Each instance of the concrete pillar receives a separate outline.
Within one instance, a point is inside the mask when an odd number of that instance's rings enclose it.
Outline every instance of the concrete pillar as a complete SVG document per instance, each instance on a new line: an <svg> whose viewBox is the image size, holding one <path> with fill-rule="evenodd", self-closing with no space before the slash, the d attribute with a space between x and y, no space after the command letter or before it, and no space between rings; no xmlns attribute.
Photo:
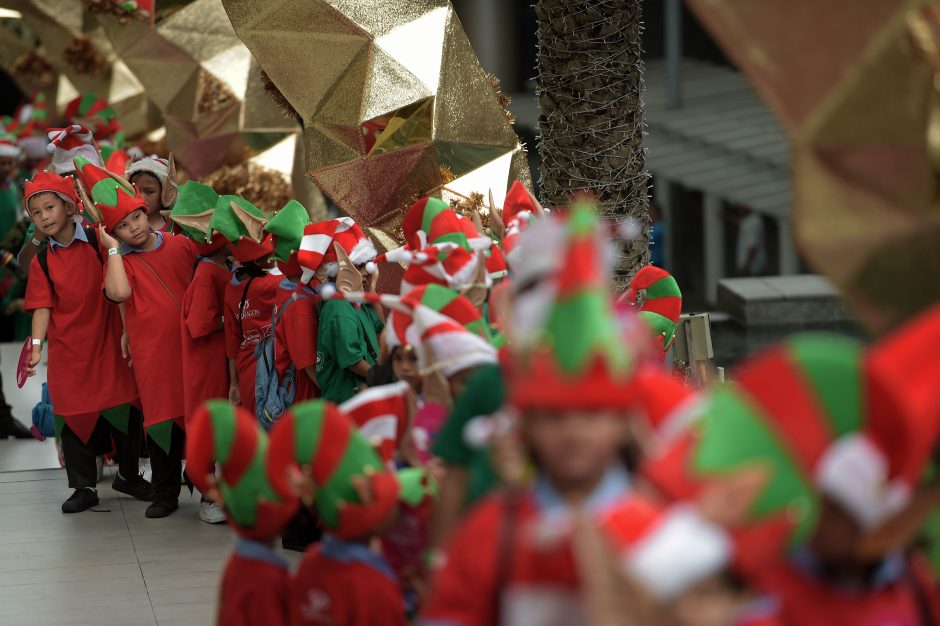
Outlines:
<svg viewBox="0 0 940 626"><path fill-rule="evenodd" d="M711 304L715 304L717 300L718 281L724 277L724 232L722 220L722 202L720 198L711 194L705 194L703 200L704 268L705 291L706 300Z"/></svg>
<svg viewBox="0 0 940 626"><path fill-rule="evenodd" d="M796 249L792 229L792 225L789 218L783 217L777 221L778 231L779 267L779 271L781 275L793 275L799 273L799 258Z"/></svg>
<svg viewBox="0 0 940 626"><path fill-rule="evenodd" d="M501 79L501 86L504 92L509 93L518 90L524 86L515 84L516 70L516 55L515 19L511 2L504 0L457 0L453 4L484 70L492 73Z"/></svg>

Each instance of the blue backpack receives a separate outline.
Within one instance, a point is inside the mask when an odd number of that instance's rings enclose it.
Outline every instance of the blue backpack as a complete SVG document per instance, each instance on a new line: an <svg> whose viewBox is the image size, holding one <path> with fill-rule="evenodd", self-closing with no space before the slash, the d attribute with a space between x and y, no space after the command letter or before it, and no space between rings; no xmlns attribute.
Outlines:
<svg viewBox="0 0 940 626"><path fill-rule="evenodd" d="M55 437L55 419L51 399L48 388L48 383L42 383L41 400L32 410L32 422L40 433L47 437Z"/></svg>
<svg viewBox="0 0 940 626"><path fill-rule="evenodd" d="M256 415L261 425L267 430L275 423L294 402L296 394L296 368L292 362L281 377L278 372L275 363L275 332L277 325L287 309L292 303L307 296L294 293L273 317L270 331L262 337L255 349L256 366L255 399Z"/></svg>

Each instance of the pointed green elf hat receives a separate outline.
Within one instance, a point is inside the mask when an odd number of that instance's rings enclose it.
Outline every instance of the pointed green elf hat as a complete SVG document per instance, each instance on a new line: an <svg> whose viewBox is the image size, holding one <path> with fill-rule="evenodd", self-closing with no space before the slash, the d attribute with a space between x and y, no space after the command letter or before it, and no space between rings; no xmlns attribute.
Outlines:
<svg viewBox="0 0 940 626"><path fill-rule="evenodd" d="M238 196L232 195L220 195L209 225L209 237L214 239L214 234L218 233L234 244L243 238L250 238L259 241L259 237L253 237L249 229L241 218L239 213L243 213L251 216L260 222L266 222L267 215L248 201ZM239 212L237 214L235 206Z"/></svg>
<svg viewBox="0 0 940 626"><path fill-rule="evenodd" d="M319 517L332 534L345 538L359 538L369 535L392 512L399 502L419 503L431 493L426 476L415 472L395 473L388 470L375 450L360 434L351 419L330 402L318 400L297 404L272 427L267 469L270 481L278 493L289 493L288 472L290 467L307 468L316 488L315 503ZM369 480L373 499L367 504L361 502L353 483L356 477Z"/></svg>
<svg viewBox="0 0 940 626"><path fill-rule="evenodd" d="M179 189L177 200L168 217L182 230L184 234L198 243L207 243L209 239L210 223L220 196L210 186L191 180L184 183Z"/></svg>
<svg viewBox="0 0 940 626"><path fill-rule="evenodd" d="M275 261L286 262L299 250L301 241L304 235L304 228L311 223L308 212L301 203L296 200L291 200L270 219L264 227L265 231L274 235L275 253L271 256Z"/></svg>
<svg viewBox="0 0 940 626"><path fill-rule="evenodd" d="M242 536L261 539L276 536L293 516L298 505L297 500L290 496L281 497L277 495L267 478L265 469L268 446L267 436L250 413L243 409L234 407L225 401L215 400L206 403L195 413L187 427L187 471L195 486L204 494L212 486L206 479L220 469L217 483L229 521Z"/></svg>
<svg viewBox="0 0 940 626"><path fill-rule="evenodd" d="M636 360L634 351L625 340L621 324L616 317L609 289L607 267L604 258L604 240L594 202L588 198L576 198L567 218L563 261L554 279L554 297L542 305L544 315L539 318L517 322L535 328L525 342L517 341L509 374L510 402L521 409L629 409L635 403L631 387Z"/></svg>

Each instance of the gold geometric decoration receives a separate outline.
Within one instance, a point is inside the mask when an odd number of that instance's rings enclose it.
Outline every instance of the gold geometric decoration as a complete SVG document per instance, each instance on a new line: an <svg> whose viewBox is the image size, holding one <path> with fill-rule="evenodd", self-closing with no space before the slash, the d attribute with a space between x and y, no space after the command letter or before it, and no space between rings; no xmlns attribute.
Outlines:
<svg viewBox="0 0 940 626"><path fill-rule="evenodd" d="M162 12L158 1L154 23L105 15L97 15L119 56L144 86L163 116L166 129L166 145L189 174L197 178L208 175L222 165L240 163L246 155L249 134L298 132L297 124L283 116L263 92L260 82L260 69L248 50L234 33L219 0L196 0L175 10Z"/></svg>
<svg viewBox="0 0 940 626"><path fill-rule="evenodd" d="M94 93L108 101L129 136L149 131L156 121L142 85L118 57L112 45L96 17L86 12L80 0L4 0L5 7L19 11L38 39L44 56L61 75L65 76L80 93Z"/></svg>
<svg viewBox="0 0 940 626"><path fill-rule="evenodd" d="M384 247L394 244L404 208L421 196L440 193L442 165L457 177L448 185L467 192L460 178L473 175L474 192L493 192L500 202L513 178L531 183L523 148L449 1L437 0L222 0L237 34L250 49L272 81L303 120L307 172L323 193L362 225Z"/></svg>
<svg viewBox="0 0 940 626"><path fill-rule="evenodd" d="M936 53L940 46L936 4L922 0L829 0L825 2L794 2L790 0L690 0L691 7L778 115L791 137L795 234L801 252L814 269L834 280L863 324L875 332L884 332L940 298L940 219L938 187L940 156L940 76Z"/></svg>

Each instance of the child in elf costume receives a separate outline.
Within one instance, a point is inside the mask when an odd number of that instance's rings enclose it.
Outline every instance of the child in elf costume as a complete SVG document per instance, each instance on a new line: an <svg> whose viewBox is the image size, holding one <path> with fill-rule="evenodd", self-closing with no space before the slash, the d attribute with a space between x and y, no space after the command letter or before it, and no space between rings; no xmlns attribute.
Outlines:
<svg viewBox="0 0 940 626"><path fill-rule="evenodd" d="M214 241L218 235L229 241L232 256L239 264L224 292L224 310L226 353L228 358L230 383L229 398L233 404L246 408L250 413L255 414L255 389L256 367L255 349L261 338L269 331L279 283L282 278L280 271L270 266L267 260L275 249L271 235L260 237L261 229L268 216L249 202L237 196L223 195L219 199L210 222L210 236ZM257 231L256 235L251 234L252 230Z"/></svg>
<svg viewBox="0 0 940 626"><path fill-rule="evenodd" d="M319 312L317 374L317 383L323 398L339 404L352 397L365 382L369 371L377 362L379 350L378 337L384 327L384 319L380 305L357 305L342 299L331 299L322 303ZM351 218L346 217L337 219L331 247L324 256L323 265L326 275L335 282L338 290L344 292L374 291L378 273L374 262L377 252L372 242ZM371 275L371 285L367 285L362 271Z"/></svg>
<svg viewBox="0 0 940 626"><path fill-rule="evenodd" d="M715 476L759 463L772 468L770 480L752 510L750 528L735 533L734 568L758 589L777 598L781 623L794 626L880 624L931 624L940 619L936 582L918 555L908 553L915 531L940 501L940 491L935 484L921 484L921 477L940 436L940 390L935 383L940 367L935 348L940 340L940 309L935 308L867 351L852 340L829 336L797 336L747 362L735 374L736 386L714 390L700 418L693 421L644 468L644 473L664 495L687 498Z"/></svg>
<svg viewBox="0 0 940 626"><path fill-rule="evenodd" d="M102 220L98 237L107 254L104 282L105 292L109 300L124 304L126 330L134 373L141 400L153 474L154 500L145 514L151 518L166 517L178 508L185 437L183 375L178 365L182 360L181 302L192 278L197 251L191 239L151 231L147 218L146 204L135 188L82 158L76 157L76 167L84 187L89 191Z"/></svg>
<svg viewBox="0 0 940 626"><path fill-rule="evenodd" d="M350 626L407 625L405 605L394 573L379 553L370 548L373 538L393 524L400 499L416 506L427 498L429 491L425 474L420 470L389 471L376 453L357 431L352 421L329 402L316 400L294 406L272 429L268 465L269 479L279 494L299 493L306 502L312 497L326 533L322 542L308 550L296 575L291 594L291 624L344 624Z"/></svg>
<svg viewBox="0 0 940 626"><path fill-rule="evenodd" d="M293 404L320 397L316 381L318 315L314 292L309 286L331 242L330 222L311 224L306 210L297 200L292 200L265 225L265 231L272 234L275 244L274 259L283 275L276 301L276 312L272 321L275 364L279 378L282 382L292 368L295 384Z"/></svg>
<svg viewBox="0 0 940 626"><path fill-rule="evenodd" d="M125 174L129 181L136 186L147 205L148 222L154 231L171 232L173 223L165 216L165 212L173 207L178 195L178 186L174 161L171 154L168 160L153 156L145 157L129 164Z"/></svg>
<svg viewBox="0 0 940 626"><path fill-rule="evenodd" d="M65 513L80 512L98 504L95 456L110 451L112 436L116 443L120 465L112 485L114 489L143 500L152 500L152 487L137 473L141 425L137 412L131 413L129 403L137 401L138 393L132 372L120 358L121 319L118 307L106 300L101 292L102 254L95 231L85 229L76 221L77 203L73 181L50 172L41 172L26 184L26 207L32 221L48 240L48 247L31 261L34 266L26 296L26 309L33 312L32 330L33 348L29 364L34 375L45 342L49 344L49 390L56 413L56 434L61 440L69 486L76 491L61 507Z"/></svg>
<svg viewBox="0 0 940 626"><path fill-rule="evenodd" d="M5 132L0 132L0 239L4 238L19 219L22 204L20 190L16 182L16 176L22 152L18 146L15 137Z"/></svg>
<svg viewBox="0 0 940 626"><path fill-rule="evenodd" d="M227 398L230 383L225 342L223 315L225 288L232 278L227 259L229 241L218 235L213 242L208 240L209 224L219 196L209 187L195 181L187 181L180 189L179 196L170 216L179 231L193 240L197 247L198 253L193 279L183 296L181 308L182 346L182 364L184 387L184 414L187 424L206 400ZM200 519L207 523L224 523L224 516L216 503L209 502L204 495L200 506Z"/></svg>
<svg viewBox="0 0 940 626"><path fill-rule="evenodd" d="M224 506L229 522L237 534L234 550L224 569L219 595L217 625L222 626L286 626L289 622L290 575L288 562L274 550L273 543L281 529L296 511L298 503L295 497L276 495L265 473L269 440L254 418L245 410L217 400L208 402L196 412L191 421L187 441L188 471L195 485Z"/></svg>
<svg viewBox="0 0 940 626"><path fill-rule="evenodd" d="M539 469L535 484L494 496L477 505L452 535L422 616L422 623L456 625L491 624L586 624L585 610L580 594L581 584L572 551L571 534L578 513L596 518L612 508L630 491L630 477L620 458L628 440L628 421L635 408L637 355L623 342L605 281L601 230L591 202L581 200L574 203L566 225L560 268L545 298L530 310L536 311L526 334L517 333L508 373L508 404L518 412L518 427L524 444Z"/></svg>

